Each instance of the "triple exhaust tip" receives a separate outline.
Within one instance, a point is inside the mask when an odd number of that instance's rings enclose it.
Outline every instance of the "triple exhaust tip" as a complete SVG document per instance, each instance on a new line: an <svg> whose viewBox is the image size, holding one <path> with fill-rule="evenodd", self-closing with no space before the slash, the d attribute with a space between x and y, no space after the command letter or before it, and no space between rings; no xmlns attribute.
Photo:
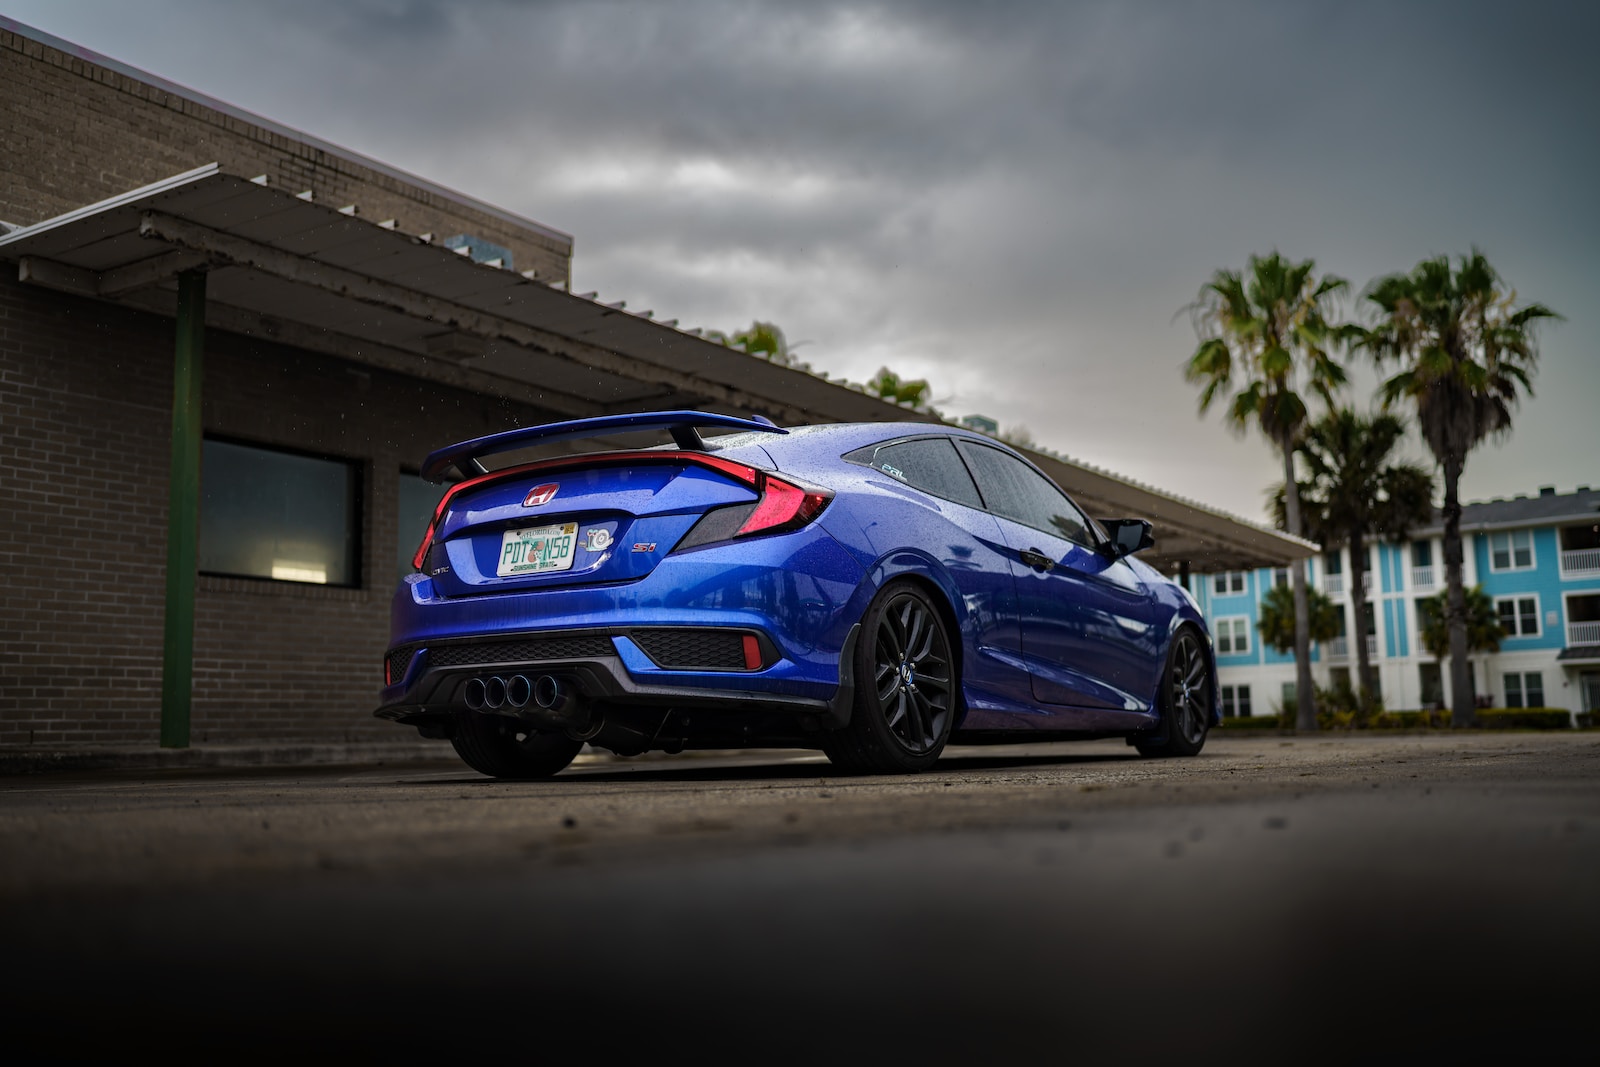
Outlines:
<svg viewBox="0 0 1600 1067"><path fill-rule="evenodd" d="M531 703L542 710L559 712L564 709L570 700L570 695L555 677L544 674L532 680L519 673L508 678L496 676L468 679L463 691L464 702L470 710L498 710L507 706L519 709Z"/></svg>

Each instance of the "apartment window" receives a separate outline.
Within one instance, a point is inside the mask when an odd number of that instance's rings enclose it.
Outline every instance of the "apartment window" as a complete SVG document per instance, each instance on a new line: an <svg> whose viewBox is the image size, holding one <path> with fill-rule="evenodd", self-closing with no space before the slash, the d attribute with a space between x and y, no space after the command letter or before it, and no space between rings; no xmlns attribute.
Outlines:
<svg viewBox="0 0 1600 1067"><path fill-rule="evenodd" d="M301 583L352 586L360 585L360 473L356 463L220 440L206 439L203 444L198 569L204 573Z"/></svg>
<svg viewBox="0 0 1600 1067"><path fill-rule="evenodd" d="M1245 576L1243 572L1225 572L1214 576L1213 589L1215 595L1227 595L1244 593L1245 587Z"/></svg>
<svg viewBox="0 0 1600 1067"><path fill-rule="evenodd" d="M1533 554L1531 532L1526 530L1520 530L1494 534L1490 536L1491 560L1491 571L1501 571L1532 568L1533 564Z"/></svg>
<svg viewBox="0 0 1600 1067"><path fill-rule="evenodd" d="M1295 682L1283 682L1281 688L1281 707L1284 715L1293 718L1297 711L1297 690Z"/></svg>
<svg viewBox="0 0 1600 1067"><path fill-rule="evenodd" d="M412 561L440 499L449 485L431 483L416 474L404 472L399 474L398 487L397 537L396 550L396 581L401 580L414 570Z"/></svg>
<svg viewBox="0 0 1600 1067"><path fill-rule="evenodd" d="M1429 708L1443 707L1444 695L1441 666L1436 662L1419 664L1420 699L1423 706Z"/></svg>
<svg viewBox="0 0 1600 1067"><path fill-rule="evenodd" d="M1510 708L1533 707L1543 707L1545 700L1542 681L1542 672L1508 672L1504 676L1506 707Z"/></svg>
<svg viewBox="0 0 1600 1067"><path fill-rule="evenodd" d="M1324 554L1325 575L1342 575L1342 553L1336 550Z"/></svg>
<svg viewBox="0 0 1600 1067"><path fill-rule="evenodd" d="M1349 667L1331 667L1330 672L1330 688L1338 693L1347 693L1352 691L1351 676Z"/></svg>
<svg viewBox="0 0 1600 1067"><path fill-rule="evenodd" d="M1246 685L1221 687L1222 705L1222 716L1227 717L1248 717L1252 714L1251 707L1250 687Z"/></svg>
<svg viewBox="0 0 1600 1067"><path fill-rule="evenodd" d="M1272 583L1274 587L1287 586L1290 582L1290 576L1287 568L1275 568L1273 572Z"/></svg>
<svg viewBox="0 0 1600 1067"><path fill-rule="evenodd" d="M1244 617L1220 618L1214 627L1217 654L1241 654L1248 653L1250 649L1249 638L1249 621Z"/></svg>
<svg viewBox="0 0 1600 1067"><path fill-rule="evenodd" d="M1432 567L1431 541L1413 541L1411 545L1411 558L1413 567Z"/></svg>
<svg viewBox="0 0 1600 1067"><path fill-rule="evenodd" d="M1497 598L1496 603L1499 620L1506 636L1538 636L1540 629L1538 597L1525 597Z"/></svg>

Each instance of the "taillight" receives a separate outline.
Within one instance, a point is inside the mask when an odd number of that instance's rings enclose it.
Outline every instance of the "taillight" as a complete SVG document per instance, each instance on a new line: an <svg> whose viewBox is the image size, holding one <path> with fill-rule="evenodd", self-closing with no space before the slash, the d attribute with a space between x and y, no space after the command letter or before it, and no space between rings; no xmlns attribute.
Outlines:
<svg viewBox="0 0 1600 1067"><path fill-rule="evenodd" d="M719 508L705 514L677 545L676 551L734 539L785 532L803 527L813 521L825 508L834 495L830 491L801 486L769 474L760 473L755 487L761 495L753 502Z"/></svg>

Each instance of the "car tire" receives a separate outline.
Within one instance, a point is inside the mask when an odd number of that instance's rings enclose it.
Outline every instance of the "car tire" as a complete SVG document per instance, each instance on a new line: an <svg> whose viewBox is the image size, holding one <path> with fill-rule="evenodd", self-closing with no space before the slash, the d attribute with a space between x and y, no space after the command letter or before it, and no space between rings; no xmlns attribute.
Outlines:
<svg viewBox="0 0 1600 1067"><path fill-rule="evenodd" d="M959 676L947 629L935 602L913 582L896 582L882 588L867 609L854 652L855 689L850 723L825 739L824 751L832 763L850 774L916 773L934 765L948 742L958 704Z"/></svg>
<svg viewBox="0 0 1600 1067"><path fill-rule="evenodd" d="M467 711L459 717L451 741L458 755L473 769L491 777L511 779L536 779L550 777L567 767L582 748L583 742L558 733L536 731L515 720Z"/></svg>
<svg viewBox="0 0 1600 1067"><path fill-rule="evenodd" d="M1197 755L1203 747L1210 727L1214 696L1211 668L1200 639L1195 631L1186 627L1178 631L1168 651L1158 693L1160 721L1154 732L1133 738L1132 742L1140 755L1148 757L1185 757Z"/></svg>

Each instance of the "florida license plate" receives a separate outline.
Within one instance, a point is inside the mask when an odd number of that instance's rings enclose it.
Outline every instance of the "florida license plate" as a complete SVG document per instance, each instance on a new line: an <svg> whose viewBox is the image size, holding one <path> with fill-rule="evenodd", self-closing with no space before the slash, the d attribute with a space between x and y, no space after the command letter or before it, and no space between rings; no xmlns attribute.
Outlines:
<svg viewBox="0 0 1600 1067"><path fill-rule="evenodd" d="M496 574L501 577L566 570L572 568L578 523L572 523L504 531Z"/></svg>

